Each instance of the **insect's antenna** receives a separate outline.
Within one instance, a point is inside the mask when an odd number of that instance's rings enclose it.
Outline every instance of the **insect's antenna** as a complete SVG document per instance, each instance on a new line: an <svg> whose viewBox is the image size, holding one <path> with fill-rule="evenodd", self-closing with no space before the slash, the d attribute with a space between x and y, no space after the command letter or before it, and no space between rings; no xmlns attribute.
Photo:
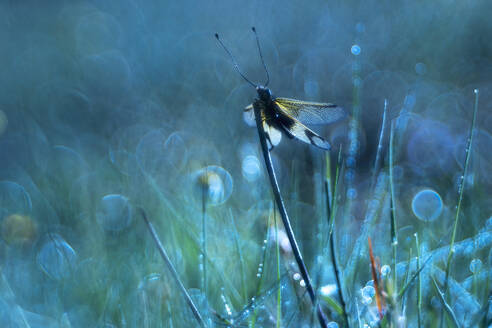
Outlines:
<svg viewBox="0 0 492 328"><path fill-rule="evenodd" d="M267 69L266 65L263 58L260 45L259 40L255 27L252 27L252 31L254 32L256 38L257 46L258 48L261 61L266 72L267 78L267 80L264 86L266 87L269 83L270 78L269 77L269 73Z"/></svg>
<svg viewBox="0 0 492 328"><path fill-rule="evenodd" d="M241 76L242 78L254 87L256 88L257 86L252 82L248 79L246 77L240 70L238 65L231 53L226 47L223 43L219 37L218 33L215 33L215 36L218 41L227 53L231 59L236 70Z"/></svg>

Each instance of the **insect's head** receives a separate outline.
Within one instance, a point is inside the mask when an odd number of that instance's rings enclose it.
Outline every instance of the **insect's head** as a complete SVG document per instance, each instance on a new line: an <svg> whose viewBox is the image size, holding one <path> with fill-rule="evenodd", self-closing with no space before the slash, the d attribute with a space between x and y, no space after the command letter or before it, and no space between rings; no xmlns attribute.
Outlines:
<svg viewBox="0 0 492 328"><path fill-rule="evenodd" d="M268 102L271 101L272 97L272 94L270 89L266 87L259 85L255 87L257 88L256 89L260 100Z"/></svg>

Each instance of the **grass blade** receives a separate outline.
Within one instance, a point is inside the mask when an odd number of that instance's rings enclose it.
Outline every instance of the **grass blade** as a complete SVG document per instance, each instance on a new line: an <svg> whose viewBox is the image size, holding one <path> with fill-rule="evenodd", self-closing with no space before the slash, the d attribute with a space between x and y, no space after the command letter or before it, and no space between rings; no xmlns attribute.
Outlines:
<svg viewBox="0 0 492 328"><path fill-rule="evenodd" d="M415 279L419 276L420 273L424 268L430 261L432 259L432 255L430 255L419 269L413 274L411 278L400 290L398 294L398 299L401 299L407 290L411 285ZM409 262L408 269L409 271L410 269L410 264Z"/></svg>
<svg viewBox="0 0 492 328"><path fill-rule="evenodd" d="M341 283L340 274L337 263L334 243L334 239L332 235L334 231L330 231L330 247L332 263L336 280L337 285L337 289L341 304L341 309L342 307L344 321L346 326L349 327L349 322L346 310L346 304L344 299L342 287Z"/></svg>
<svg viewBox="0 0 492 328"><path fill-rule="evenodd" d="M368 245L370 258L371 268L371 272L374 283L374 287L376 292L375 295L377 305L380 319L381 321L383 318L383 314L381 300L382 302L381 292L381 288L380 286L374 258L371 239L372 238L368 237Z"/></svg>
<svg viewBox="0 0 492 328"><path fill-rule="evenodd" d="M383 147L384 137L385 132L386 128L387 112L387 107L388 103L386 98L384 101L384 107L381 126L380 130L379 139L378 143L376 156L371 180L371 186L369 190L373 190L376 181L376 177L380 169L381 165L381 155Z"/></svg>
<svg viewBox="0 0 492 328"><path fill-rule="evenodd" d="M282 318L282 308L281 283L280 276L281 278L280 259L280 245L278 237L278 225L276 213L276 208L274 205L274 220L275 230L276 252L276 260L277 278L278 282L277 299L277 317L276 324L277 328L281 328Z"/></svg>
<svg viewBox="0 0 492 328"><path fill-rule="evenodd" d="M233 234L235 246L238 254L240 270L241 272L241 286L244 300L246 300L247 296L244 267L244 259L241 248L239 244L238 232L237 229L233 213L232 214L232 209L230 209L229 214L231 219L231 223L233 230Z"/></svg>
<svg viewBox="0 0 492 328"><path fill-rule="evenodd" d="M397 234L396 213L395 195L394 184L393 168L394 160L393 156L394 136L394 129L395 125L393 121L391 124L390 134L389 155L389 173L390 195L390 206L391 228L391 244L393 251L393 260L394 284L393 289L395 293L398 289L397 279L398 279L396 267L397 263L397 254L398 238Z"/></svg>
<svg viewBox="0 0 492 328"><path fill-rule="evenodd" d="M173 278L178 286L184 297L193 314L198 322L202 327L207 327L201 316L197 308L188 292L181 281L177 272L169 258L158 236L152 223L148 219L145 212L142 208L138 208L138 209L148 228L160 254L167 266Z"/></svg>
<svg viewBox="0 0 492 328"><path fill-rule="evenodd" d="M444 294L439 288L436 281L435 280L433 276L432 278L433 286L434 286L440 300L446 312L450 317L452 322L456 328L459 328L460 326L452 308L448 305L444 297Z"/></svg>
<svg viewBox="0 0 492 328"><path fill-rule="evenodd" d="M454 246L461 207L465 186L469 163L471 157L471 153L473 141L473 134L475 127L478 108L479 90L475 89L474 91L475 95L475 100L474 104L473 117L468 139L466 150L466 155L463 173L461 177L461 184L459 188L459 195L455 218L450 246L450 247L446 263L446 280L444 286L444 293L447 293L447 289L448 285L447 281L449 276L450 269L452 258L454 251L453 246Z"/></svg>
<svg viewBox="0 0 492 328"><path fill-rule="evenodd" d="M255 103L254 107L255 119L260 141L261 148L270 180L271 185L287 236L302 277L306 285L307 291L311 299L313 306L317 306L318 319L322 327L327 327L327 320L320 306L317 302L315 293L306 267L295 238L284 204L280 191L275 173L269 149L268 148L259 106Z"/></svg>
<svg viewBox="0 0 492 328"><path fill-rule="evenodd" d="M418 322L418 326L419 328L422 326L421 317L422 298L421 289L420 268L420 248L418 236L418 233L415 233L415 239L417 254L417 269L418 273L417 280L417 306Z"/></svg>

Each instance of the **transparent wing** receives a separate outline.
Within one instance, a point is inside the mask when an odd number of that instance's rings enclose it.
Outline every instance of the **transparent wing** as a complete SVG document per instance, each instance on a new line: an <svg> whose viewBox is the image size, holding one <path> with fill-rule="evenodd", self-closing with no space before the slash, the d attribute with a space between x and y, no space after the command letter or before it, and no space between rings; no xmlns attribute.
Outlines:
<svg viewBox="0 0 492 328"><path fill-rule="evenodd" d="M279 118L279 122L283 128L286 133L292 137L297 139L308 144L318 147L325 150L330 150L331 148L330 143L327 141L293 117L287 114L281 113Z"/></svg>
<svg viewBox="0 0 492 328"><path fill-rule="evenodd" d="M328 103L324 103L310 102L286 98L275 98L274 102L277 106L277 107L281 112L294 118L305 124L310 124L317 125L334 123L346 117L345 111L340 107L334 104Z"/></svg>

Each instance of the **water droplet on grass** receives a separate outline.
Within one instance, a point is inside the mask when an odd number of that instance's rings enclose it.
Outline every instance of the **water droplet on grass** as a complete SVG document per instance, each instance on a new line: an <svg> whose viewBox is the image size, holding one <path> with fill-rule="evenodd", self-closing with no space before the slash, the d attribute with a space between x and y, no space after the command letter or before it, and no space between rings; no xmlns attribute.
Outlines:
<svg viewBox="0 0 492 328"><path fill-rule="evenodd" d="M356 198L357 196L357 190L354 188L349 188L347 191L347 198L352 200Z"/></svg>
<svg viewBox="0 0 492 328"><path fill-rule="evenodd" d="M371 304L372 302L372 298L370 297L362 297L361 302L362 304L367 305Z"/></svg>
<svg viewBox="0 0 492 328"><path fill-rule="evenodd" d="M373 298L375 295L375 288L371 286L365 286L361 291L362 296L364 297Z"/></svg>
<svg viewBox="0 0 492 328"><path fill-rule="evenodd" d="M381 273L383 277L384 277L391 273L391 267L388 265L383 265L381 268Z"/></svg>
<svg viewBox="0 0 492 328"><path fill-rule="evenodd" d="M352 54L357 56L361 53L361 49L359 45L355 44L351 47L351 52Z"/></svg>
<svg viewBox="0 0 492 328"><path fill-rule="evenodd" d="M482 261L479 259L473 259L470 263L470 264L469 268L471 272L475 274L479 272L482 267Z"/></svg>
<svg viewBox="0 0 492 328"><path fill-rule="evenodd" d="M328 285L322 286L320 290L321 295L325 296L329 296L335 293L337 289L337 286L334 284L330 284Z"/></svg>

